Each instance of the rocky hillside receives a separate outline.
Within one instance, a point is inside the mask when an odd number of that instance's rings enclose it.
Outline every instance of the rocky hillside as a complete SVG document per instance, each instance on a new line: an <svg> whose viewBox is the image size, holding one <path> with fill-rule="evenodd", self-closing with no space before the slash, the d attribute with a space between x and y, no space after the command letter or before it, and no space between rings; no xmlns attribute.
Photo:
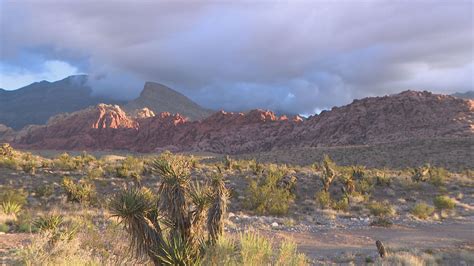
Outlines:
<svg viewBox="0 0 474 266"><path fill-rule="evenodd" d="M95 97L91 95L92 91L87 85L87 75L78 75L68 77L62 80L54 82L43 81L34 83L14 91L0 90L0 123L17 130L22 128L27 125L36 124L45 124L50 117L61 113L77 111L102 102L111 103L122 103L101 97Z"/></svg>
<svg viewBox="0 0 474 266"><path fill-rule="evenodd" d="M0 142L8 142L13 141L13 140L15 136L15 132L13 129L2 124L0 124Z"/></svg>
<svg viewBox="0 0 474 266"><path fill-rule="evenodd" d="M152 82L146 82L143 90L138 98L129 102L123 107L125 111L133 116L135 116L140 109L147 108L156 113L166 112L175 113L179 113L187 117L191 120L199 120L208 117L213 112L200 106L182 94L165 86L164 85Z"/></svg>
<svg viewBox="0 0 474 266"><path fill-rule="evenodd" d="M381 97L366 98L342 107L337 107L303 121L298 116L290 119L284 116L280 117L269 111L255 110L245 113L236 113L218 112L207 118L200 121L192 121L179 114L161 113L154 116L150 115L148 110L141 110L142 116L138 118L131 118L120 107L104 104L65 116L53 119L45 126L38 127L16 139L15 145L22 148L95 150L100 149L125 149L143 152L149 152L167 149L175 151L206 151L220 153L242 153L294 147L310 147L373 144L406 140L452 137L457 138L474 137L474 101L426 92L407 91L396 95Z"/></svg>
<svg viewBox="0 0 474 266"><path fill-rule="evenodd" d="M131 117L143 116L137 112L147 107L149 110L147 115L162 112L180 113L188 117L192 120L197 120L202 119L212 114L212 111L206 109L195 103L185 96L163 85L151 82L146 83L143 90L138 98L129 102L116 100L105 97L97 97L92 94L92 90L88 85L88 75L78 75L68 77L62 80L54 82L43 81L34 83L19 89L10 91L0 89L0 123L12 128L18 130L28 125L42 125L46 123L49 118L58 114L75 112L100 103L115 104L120 104Z"/></svg>

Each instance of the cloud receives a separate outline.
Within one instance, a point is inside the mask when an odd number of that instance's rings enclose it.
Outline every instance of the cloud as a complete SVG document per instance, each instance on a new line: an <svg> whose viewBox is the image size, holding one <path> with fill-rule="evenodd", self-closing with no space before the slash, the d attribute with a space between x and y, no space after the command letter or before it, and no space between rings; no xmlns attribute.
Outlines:
<svg viewBox="0 0 474 266"><path fill-rule="evenodd" d="M450 93L454 91L472 89L473 51L473 3L469 1L323 1L259 2L241 1L237 2L187 1L101 1L30 1L0 2L2 18L2 60L13 61L23 49L44 47L49 57L74 63L88 61L80 70L104 78L93 86L99 94L112 94L131 98L137 95L144 80L158 81L177 89L204 105L212 108L238 110L259 107L294 113L309 113L349 102L354 98L391 93L414 88Z"/></svg>
<svg viewBox="0 0 474 266"><path fill-rule="evenodd" d="M57 60L49 60L42 63L40 67L35 69L37 71L32 71L27 68L22 68L14 66L3 64L0 63L0 88L9 89L13 89L22 87L30 84L34 82L45 80L50 81L54 81L62 79L65 77L72 75L80 74L77 68L65 62Z"/></svg>

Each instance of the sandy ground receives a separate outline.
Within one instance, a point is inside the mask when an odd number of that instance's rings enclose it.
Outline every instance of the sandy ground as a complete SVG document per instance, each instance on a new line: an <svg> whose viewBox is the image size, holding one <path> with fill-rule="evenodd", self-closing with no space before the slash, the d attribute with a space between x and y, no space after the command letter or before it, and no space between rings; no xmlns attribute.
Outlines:
<svg viewBox="0 0 474 266"><path fill-rule="evenodd" d="M386 247L394 249L416 249L421 250L451 248L459 247L465 249L472 249L474 246L474 217L465 221L460 222L458 221L447 224L437 224L421 225L412 228L401 226L394 226L390 228L374 227L369 227L365 229L329 229L314 233L310 232L295 233L287 232L277 233L276 235L282 237L289 237L297 243L300 251L304 252L310 257L314 259L331 258L336 259L340 259L345 256L359 256L364 258L367 256L374 256L377 254L375 244L375 240L381 240Z"/></svg>

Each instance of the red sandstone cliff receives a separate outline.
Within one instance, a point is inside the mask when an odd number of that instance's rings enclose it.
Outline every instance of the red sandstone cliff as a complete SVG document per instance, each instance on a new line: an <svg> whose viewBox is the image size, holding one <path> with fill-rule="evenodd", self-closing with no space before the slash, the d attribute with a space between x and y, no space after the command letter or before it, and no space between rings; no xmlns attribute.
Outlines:
<svg viewBox="0 0 474 266"><path fill-rule="evenodd" d="M396 95L381 97L366 98L342 107L336 107L329 111L325 111L308 119L279 117L270 111L254 110L247 113L231 113L220 111L201 121L190 121L179 114L161 113L156 115L144 109L138 117L130 118L117 106L101 104L72 114L58 116L50 120L47 125L34 127L15 140L14 144L19 147L39 149L87 149L91 150L110 149L125 149L143 152L149 152L167 149L178 151L206 151L220 153L239 153L270 150L274 148L368 144L381 142L442 137L474 137L474 101L423 92L408 91Z"/></svg>

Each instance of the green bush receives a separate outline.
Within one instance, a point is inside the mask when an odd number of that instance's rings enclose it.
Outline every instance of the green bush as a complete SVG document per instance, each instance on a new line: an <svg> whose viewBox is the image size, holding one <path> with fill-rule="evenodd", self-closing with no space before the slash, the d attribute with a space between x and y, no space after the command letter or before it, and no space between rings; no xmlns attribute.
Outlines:
<svg viewBox="0 0 474 266"><path fill-rule="evenodd" d="M429 171L429 182L433 185L439 187L444 185L446 181L448 175L448 171L443 168L439 167L441 168L431 168Z"/></svg>
<svg viewBox="0 0 474 266"><path fill-rule="evenodd" d="M412 208L410 212L415 216L421 219L426 219L431 216L434 211L434 207L431 206L425 203L418 203Z"/></svg>
<svg viewBox="0 0 474 266"><path fill-rule="evenodd" d="M26 192L22 189L17 189L9 187L5 187L4 189L3 187L1 192L0 190L0 203L3 202L8 202L15 203L21 205L25 205L27 202L28 193Z"/></svg>
<svg viewBox="0 0 474 266"><path fill-rule="evenodd" d="M58 169L60 170L67 171L71 171L76 170L79 168L78 165L71 156L67 153L64 153L60 155L55 159L53 161L53 166Z"/></svg>
<svg viewBox="0 0 474 266"><path fill-rule="evenodd" d="M97 167L91 167L87 172L87 178L92 180L101 178L103 177L105 173L101 166Z"/></svg>
<svg viewBox="0 0 474 266"><path fill-rule="evenodd" d="M9 232L9 226L7 224L1 223L0 224L0 232L6 233Z"/></svg>
<svg viewBox="0 0 474 266"><path fill-rule="evenodd" d="M331 207L332 201L330 195L330 193L323 190L322 190L318 192L317 192L315 196L316 201L319 206L324 209L329 207L330 205Z"/></svg>
<svg viewBox="0 0 474 266"><path fill-rule="evenodd" d="M442 195L434 198L433 202L437 210L447 210L454 209L456 205L455 201L447 196Z"/></svg>
<svg viewBox="0 0 474 266"><path fill-rule="evenodd" d="M385 201L383 202L373 202L368 204L367 207L372 215L376 216L385 217L393 216L395 214L395 210L394 209L389 202Z"/></svg>
<svg viewBox="0 0 474 266"><path fill-rule="evenodd" d="M122 160L120 165L116 167L116 173L118 177L123 178L129 178L133 176L131 175L140 175L143 173L144 169L144 165L143 160L130 156L129 156Z"/></svg>
<svg viewBox="0 0 474 266"><path fill-rule="evenodd" d="M264 177L259 177L255 180L251 180L246 191L247 196L244 204L247 209L255 210L258 214L283 215L288 213L289 206L291 205L294 200L294 195L289 188L279 186L279 182L283 179L284 173L278 170L272 170L267 172Z"/></svg>
<svg viewBox="0 0 474 266"><path fill-rule="evenodd" d="M16 158L8 157L0 157L0 168L5 168L15 170L19 169L20 165L18 160Z"/></svg>
<svg viewBox="0 0 474 266"><path fill-rule="evenodd" d="M357 180L356 184L355 185L356 191L363 195L370 195L372 192L374 188L375 182L374 183L374 178L367 175L363 175L362 179Z"/></svg>
<svg viewBox="0 0 474 266"><path fill-rule="evenodd" d="M62 180L62 187L67 197L68 201L80 203L91 203L95 196L95 188L92 183L84 180L79 180L78 182L74 182L71 178L65 176Z"/></svg>
<svg viewBox="0 0 474 266"><path fill-rule="evenodd" d="M248 232L246 233L241 233L240 238L240 253L242 260L242 265L269 265L271 261L272 257L272 243L268 240L257 233L253 232Z"/></svg>
<svg viewBox="0 0 474 266"><path fill-rule="evenodd" d="M343 211L348 211L349 209L349 202L347 197L343 197L332 205L334 210Z"/></svg>

